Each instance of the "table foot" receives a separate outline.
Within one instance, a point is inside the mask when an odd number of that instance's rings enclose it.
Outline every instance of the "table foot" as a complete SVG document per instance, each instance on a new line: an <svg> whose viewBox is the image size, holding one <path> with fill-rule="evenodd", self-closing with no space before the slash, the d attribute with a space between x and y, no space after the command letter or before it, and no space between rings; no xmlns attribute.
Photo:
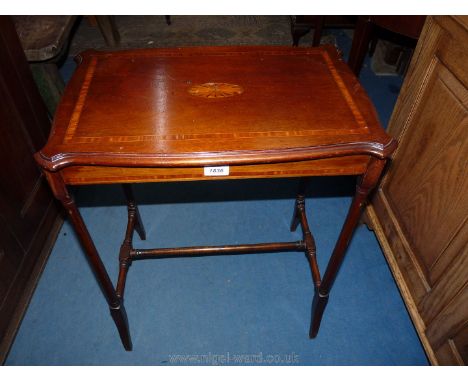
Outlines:
<svg viewBox="0 0 468 382"><path fill-rule="evenodd" d="M328 302L328 295L324 296L320 294L319 290L316 290L312 303L311 316L311 322L309 332L309 339L313 339L317 336L320 326L323 314L326 306Z"/></svg>
<svg viewBox="0 0 468 382"><path fill-rule="evenodd" d="M122 303L116 307L110 307L110 312L116 326L118 330L120 338L125 350L130 351L132 350L132 343L130 335L128 321L126 311Z"/></svg>

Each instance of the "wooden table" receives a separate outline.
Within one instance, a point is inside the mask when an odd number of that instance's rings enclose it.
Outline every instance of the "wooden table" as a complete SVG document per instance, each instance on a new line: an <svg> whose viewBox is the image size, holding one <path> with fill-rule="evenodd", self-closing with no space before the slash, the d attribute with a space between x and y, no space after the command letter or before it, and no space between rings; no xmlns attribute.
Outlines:
<svg viewBox="0 0 468 382"><path fill-rule="evenodd" d="M125 349L131 350L132 346L123 301L126 273L132 261L160 257L213 255L284 251L306 251L315 288L309 337L316 337L332 285L367 196L377 183L387 159L397 144L382 130L370 100L348 67L330 45L317 48L262 47L207 47L109 52L87 51L76 58L80 64L69 84L56 114L48 144L35 156L55 195L62 202L79 237L108 304ZM317 265L314 240L306 219L304 195L306 181L301 182L294 209L291 230L301 226L304 240L293 242L155 249L133 249L132 238L135 229L143 240L145 232L129 183L285 177L308 177L317 175L359 175L355 196L327 268L322 279ZM67 185L123 183L128 203L128 220L126 232L119 256L120 267L116 287L111 281Z"/></svg>

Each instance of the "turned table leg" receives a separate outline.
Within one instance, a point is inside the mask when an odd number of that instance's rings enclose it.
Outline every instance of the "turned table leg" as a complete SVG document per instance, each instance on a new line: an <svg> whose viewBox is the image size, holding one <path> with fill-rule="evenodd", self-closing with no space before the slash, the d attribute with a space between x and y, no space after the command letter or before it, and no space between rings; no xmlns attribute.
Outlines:
<svg viewBox="0 0 468 382"><path fill-rule="evenodd" d="M140 236L141 240L146 240L146 233L142 221L134 196L131 184L122 184L127 203L127 207L129 216L131 215L135 215L135 229Z"/></svg>
<svg viewBox="0 0 468 382"><path fill-rule="evenodd" d="M133 232L137 231L142 240L146 240L146 234L138 208L136 204L131 185L129 184L122 184L127 203L128 221L124 240L121 246L119 256L119 274L116 288L116 292L119 298L123 301L124 292L126 279L128 270L132 262L131 255L130 255L133 250Z"/></svg>
<svg viewBox="0 0 468 382"><path fill-rule="evenodd" d="M117 294L91 237L88 231L81 215L60 174L58 173L51 173L44 171L47 179L56 197L63 205L73 225L83 247L87 258L109 307L111 315L118 330L124 348L129 351L132 350L132 345L126 312L124 307L122 301Z"/></svg>
<svg viewBox="0 0 468 382"><path fill-rule="evenodd" d="M309 178L300 178L299 183L298 190L295 203L294 211L290 227L290 231L292 232L296 231L297 227L300 222L300 216L299 214L301 205L302 206L304 206L305 202L305 194L307 186L309 182Z"/></svg>
<svg viewBox="0 0 468 382"><path fill-rule="evenodd" d="M330 291L340 266L344 258L346 250L355 228L358 222L365 202L370 192L376 185L380 177L382 171L385 164L385 160L372 158L366 172L360 179L357 185L355 195L350 207L345 221L324 275L320 285L315 294L312 305L312 317L309 335L310 338L315 338L318 332L323 314L328 301Z"/></svg>

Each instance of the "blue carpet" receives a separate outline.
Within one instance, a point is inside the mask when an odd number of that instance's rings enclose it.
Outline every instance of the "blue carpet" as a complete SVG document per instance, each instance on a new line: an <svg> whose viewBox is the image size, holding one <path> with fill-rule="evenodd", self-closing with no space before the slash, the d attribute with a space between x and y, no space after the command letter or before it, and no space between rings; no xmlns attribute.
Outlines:
<svg viewBox="0 0 468 382"><path fill-rule="evenodd" d="M364 226L358 227L331 294L318 337L308 340L308 332L313 285L307 261L303 253L286 253L151 260L133 263L129 271L125 300L134 347L133 352L124 352L104 300L88 266L73 230L67 220L61 231L7 360L6 365L357 365L428 365L427 359L375 236ZM137 185L135 191L149 240L143 242L135 235L135 247L146 248L165 246L209 245L299 240L301 232L289 233L289 224L293 209L297 179L281 180L231 181ZM76 195L84 218L113 280L117 277L117 254L125 231L126 213L120 188L113 186L81 188ZM352 196L354 177L338 178L316 178L310 187L306 204L308 218L316 239L319 265L324 270ZM360 79L376 105L383 124L387 124L402 81L400 77L377 77L371 72L367 60ZM349 37L338 31L337 38L347 56L349 49ZM72 68L68 60L64 68Z"/></svg>

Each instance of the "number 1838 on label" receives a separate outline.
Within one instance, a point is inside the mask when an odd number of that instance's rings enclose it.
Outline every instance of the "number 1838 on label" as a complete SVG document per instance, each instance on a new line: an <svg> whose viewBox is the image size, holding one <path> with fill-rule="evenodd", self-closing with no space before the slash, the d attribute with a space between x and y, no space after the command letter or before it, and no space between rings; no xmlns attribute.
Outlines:
<svg viewBox="0 0 468 382"><path fill-rule="evenodd" d="M207 176L225 176L229 175L229 166L216 166L214 167L204 167L204 175Z"/></svg>

